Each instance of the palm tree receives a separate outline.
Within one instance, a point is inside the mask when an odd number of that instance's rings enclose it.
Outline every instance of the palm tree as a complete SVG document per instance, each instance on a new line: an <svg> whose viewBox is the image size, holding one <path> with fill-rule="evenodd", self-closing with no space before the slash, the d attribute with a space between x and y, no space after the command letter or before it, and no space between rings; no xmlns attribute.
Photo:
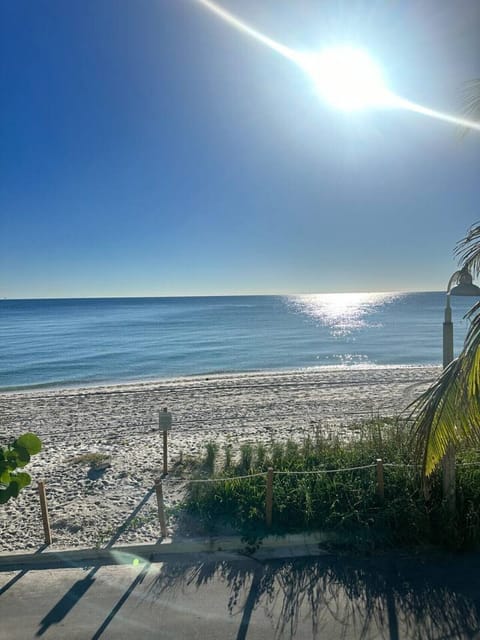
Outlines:
<svg viewBox="0 0 480 640"><path fill-rule="evenodd" d="M471 322L462 352L445 368L437 381L425 392L410 405L411 414L414 418L413 431L419 455L422 459L424 476L429 476L437 466L450 448L464 442L480 442L480 302L473 306L466 316ZM456 246L455 253L462 268L467 268L475 275L480 274L480 221L472 226L465 237ZM480 114L480 90L477 106ZM480 89L480 79L477 86Z"/></svg>

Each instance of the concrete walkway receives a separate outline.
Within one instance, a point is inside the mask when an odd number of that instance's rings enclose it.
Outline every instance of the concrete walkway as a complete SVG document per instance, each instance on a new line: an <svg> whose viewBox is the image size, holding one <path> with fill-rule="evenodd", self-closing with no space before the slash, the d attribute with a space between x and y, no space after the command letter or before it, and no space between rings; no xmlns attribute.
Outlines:
<svg viewBox="0 0 480 640"><path fill-rule="evenodd" d="M480 555L429 558L390 556L362 560L327 556L279 559L264 557L260 560L227 553L199 553L151 564L133 555L119 559L124 564L83 568L31 569L0 573L0 637L10 640L47 639L173 639L264 640L274 638L372 640L378 638L426 640L480 638Z"/></svg>

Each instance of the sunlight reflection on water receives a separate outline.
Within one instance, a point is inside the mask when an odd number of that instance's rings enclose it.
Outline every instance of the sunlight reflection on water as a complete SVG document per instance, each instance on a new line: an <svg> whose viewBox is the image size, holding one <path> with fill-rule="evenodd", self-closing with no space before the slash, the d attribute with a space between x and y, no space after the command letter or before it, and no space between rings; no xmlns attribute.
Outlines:
<svg viewBox="0 0 480 640"><path fill-rule="evenodd" d="M345 337L360 329L368 327L382 327L381 322L369 318L383 306L396 300L403 294L397 293L376 293L342 293L301 295L289 296L288 303L298 312L304 314L322 325L327 327L333 337Z"/></svg>

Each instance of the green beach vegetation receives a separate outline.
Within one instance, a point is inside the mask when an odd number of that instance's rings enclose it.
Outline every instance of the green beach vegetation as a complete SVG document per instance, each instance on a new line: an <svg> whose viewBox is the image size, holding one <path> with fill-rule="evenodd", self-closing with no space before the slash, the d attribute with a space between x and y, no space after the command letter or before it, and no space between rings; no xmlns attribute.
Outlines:
<svg viewBox="0 0 480 640"><path fill-rule="evenodd" d="M42 447L40 439L34 433L26 433L21 436L5 447L0 447L0 504L3 504L12 498L16 498L21 490L31 483L31 476L26 472L18 469L22 469L29 463L31 456L40 452Z"/></svg>
<svg viewBox="0 0 480 640"><path fill-rule="evenodd" d="M409 425L403 421L378 419L354 426L351 442L319 435L304 438L302 442L271 442L267 444L243 444L234 453L230 444L224 453L211 443L207 443L205 456L193 464L192 478L185 501L185 511L211 533L232 532L243 534L247 539L260 538L268 533L281 534L310 531L321 531L332 546L365 551L397 547L422 547L434 545L454 549L467 549L477 546L480 538L480 453L472 448L460 449L457 454L457 511L454 518L449 517L442 502L440 476L433 473L427 498L422 487L422 466L418 463ZM273 514L271 527L266 527L266 476L269 467L273 469ZM384 495L379 495L377 483L377 459L382 459Z"/></svg>
<svg viewBox="0 0 480 640"><path fill-rule="evenodd" d="M90 469L95 470L102 468L110 462L110 455L99 452L89 452L87 453L81 454L70 459L73 464L89 465Z"/></svg>

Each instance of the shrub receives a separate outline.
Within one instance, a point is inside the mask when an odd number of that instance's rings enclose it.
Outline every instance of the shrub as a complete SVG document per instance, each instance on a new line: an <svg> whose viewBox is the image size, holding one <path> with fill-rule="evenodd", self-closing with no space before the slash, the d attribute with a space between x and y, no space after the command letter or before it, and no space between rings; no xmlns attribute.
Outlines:
<svg viewBox="0 0 480 640"><path fill-rule="evenodd" d="M5 447L0 447L0 504L5 504L11 497L17 497L20 491L31 483L31 476L26 472L16 470L26 466L30 460L32 455L39 453L42 447L40 439L34 433L26 433Z"/></svg>

